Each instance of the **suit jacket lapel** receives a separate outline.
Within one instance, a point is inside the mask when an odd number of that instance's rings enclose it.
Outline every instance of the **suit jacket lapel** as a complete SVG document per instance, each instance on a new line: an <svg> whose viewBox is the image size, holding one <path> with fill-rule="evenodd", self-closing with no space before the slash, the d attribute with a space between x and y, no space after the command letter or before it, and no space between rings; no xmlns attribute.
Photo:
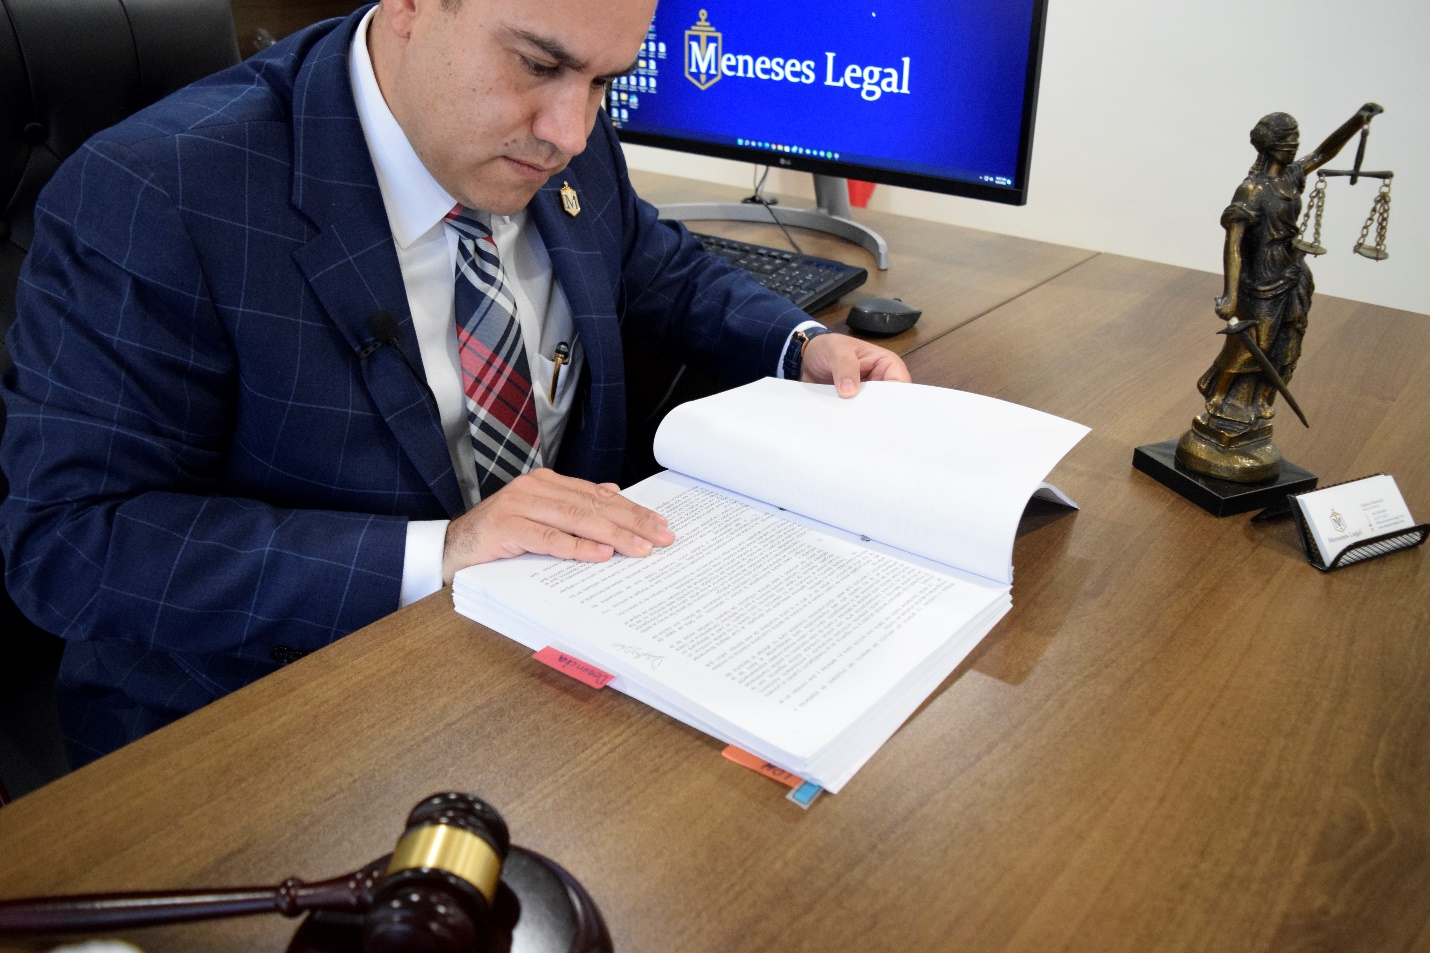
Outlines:
<svg viewBox="0 0 1430 953"><path fill-rule="evenodd" d="M293 202L320 229L317 235L295 253L295 259L327 313L359 357L364 384L406 455L450 516L460 515L464 507L435 402L420 371L421 359L392 236L352 94L348 69L348 51L361 11L317 43L297 77L293 98L294 151ZM380 346L371 319L379 309L388 311L397 321L398 339L395 345Z"/></svg>
<svg viewBox="0 0 1430 953"><path fill-rule="evenodd" d="M569 424L561 454L564 471L595 481L615 480L619 474L626 433L623 349L614 295L600 252L602 239L597 227L596 195L589 195L590 204L574 217L564 211L560 191L567 184L585 201L580 175L570 166L542 187L528 207L570 308L576 333L585 357L590 397L581 409L584 418Z"/></svg>

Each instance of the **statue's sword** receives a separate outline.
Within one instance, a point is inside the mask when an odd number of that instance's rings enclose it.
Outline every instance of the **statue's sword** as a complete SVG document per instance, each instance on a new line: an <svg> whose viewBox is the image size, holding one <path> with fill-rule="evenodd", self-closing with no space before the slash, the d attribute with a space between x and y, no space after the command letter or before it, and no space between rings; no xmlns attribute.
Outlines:
<svg viewBox="0 0 1430 953"><path fill-rule="evenodd" d="M1309 428L1307 419L1283 379L1270 360L1257 343L1252 333L1255 322L1243 321L1234 316L1227 321L1227 325L1216 333L1225 335L1238 334L1246 348L1258 363L1275 388L1284 398L1303 424Z"/></svg>

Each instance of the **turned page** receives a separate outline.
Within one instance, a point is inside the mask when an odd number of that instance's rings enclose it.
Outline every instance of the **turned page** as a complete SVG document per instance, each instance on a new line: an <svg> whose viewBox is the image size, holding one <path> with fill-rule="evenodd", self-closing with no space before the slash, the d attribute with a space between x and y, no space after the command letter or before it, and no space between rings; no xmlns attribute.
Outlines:
<svg viewBox="0 0 1430 953"><path fill-rule="evenodd" d="M1012 583L1012 549L1019 517L1046 474L1089 430L1082 425L1012 403L955 390L915 384L866 382L854 399L839 399L833 387L769 378L677 407L665 418L655 438L655 458L668 469L1006 585Z"/></svg>

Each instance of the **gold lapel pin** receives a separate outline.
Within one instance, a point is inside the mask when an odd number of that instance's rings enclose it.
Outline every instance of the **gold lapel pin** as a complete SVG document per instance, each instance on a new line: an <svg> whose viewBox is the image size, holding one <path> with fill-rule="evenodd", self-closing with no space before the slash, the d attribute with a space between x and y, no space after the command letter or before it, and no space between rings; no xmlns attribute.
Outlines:
<svg viewBox="0 0 1430 953"><path fill-rule="evenodd" d="M560 191L561 200L564 211L569 215L573 217L577 216L581 210L579 199L577 193L570 187L568 182L563 181L563 185Z"/></svg>

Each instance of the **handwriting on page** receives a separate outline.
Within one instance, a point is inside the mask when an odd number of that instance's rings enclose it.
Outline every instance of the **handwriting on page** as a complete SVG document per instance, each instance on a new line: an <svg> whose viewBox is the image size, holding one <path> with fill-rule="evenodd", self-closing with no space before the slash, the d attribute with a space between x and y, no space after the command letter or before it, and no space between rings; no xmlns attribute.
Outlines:
<svg viewBox="0 0 1430 953"><path fill-rule="evenodd" d="M615 619L669 653L695 661L732 682L786 707L801 709L898 632L898 628L955 585L951 579L867 549L823 544L818 534L787 518L760 510L712 490L696 487L679 494L662 507L678 542L641 560L627 559L602 564L560 563L539 570L533 578L548 588Z"/></svg>
<svg viewBox="0 0 1430 953"><path fill-rule="evenodd" d="M647 665L652 670L658 670L667 657L657 653L649 651L637 646L620 643L616 643L611 646L613 650L618 652L637 662Z"/></svg>

